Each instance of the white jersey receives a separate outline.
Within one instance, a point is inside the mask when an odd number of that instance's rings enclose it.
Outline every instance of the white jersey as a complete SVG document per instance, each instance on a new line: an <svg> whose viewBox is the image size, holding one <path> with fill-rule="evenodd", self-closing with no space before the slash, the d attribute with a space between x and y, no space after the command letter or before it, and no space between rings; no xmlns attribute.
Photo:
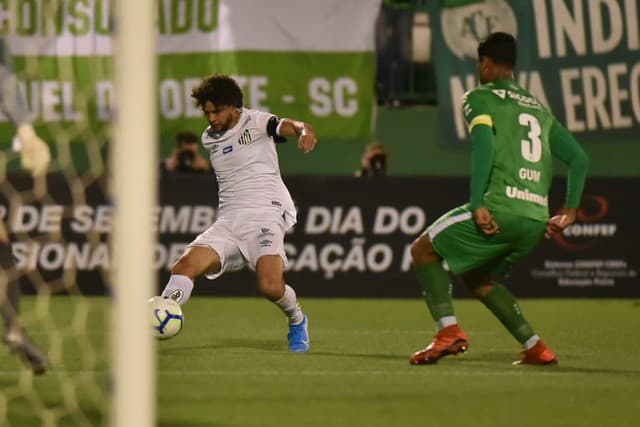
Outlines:
<svg viewBox="0 0 640 427"><path fill-rule="evenodd" d="M202 134L202 144L210 153L210 160L218 181L219 209L218 216L223 217L237 214L239 210L255 212L258 216L270 212L276 212L284 218L287 228L296 223L296 210L290 194L281 178L277 154L273 140L267 133L267 123L275 115L255 110L242 109L238 123L217 139L210 135L210 126Z"/></svg>

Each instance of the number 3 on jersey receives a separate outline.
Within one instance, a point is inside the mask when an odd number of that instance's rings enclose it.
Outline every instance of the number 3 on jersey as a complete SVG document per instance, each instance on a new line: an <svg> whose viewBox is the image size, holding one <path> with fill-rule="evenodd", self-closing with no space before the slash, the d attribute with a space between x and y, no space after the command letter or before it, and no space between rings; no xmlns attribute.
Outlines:
<svg viewBox="0 0 640 427"><path fill-rule="evenodd" d="M542 143L540 139L541 129L538 119L533 115L525 113L521 113L519 116L519 124L527 128L529 132L526 135L531 139L521 139L521 153L524 159L533 163L540 161L542 153Z"/></svg>

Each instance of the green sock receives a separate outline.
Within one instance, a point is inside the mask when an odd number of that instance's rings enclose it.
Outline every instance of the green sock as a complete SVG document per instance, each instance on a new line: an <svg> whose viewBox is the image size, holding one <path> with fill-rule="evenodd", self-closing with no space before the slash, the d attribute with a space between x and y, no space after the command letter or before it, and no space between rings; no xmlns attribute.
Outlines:
<svg viewBox="0 0 640 427"><path fill-rule="evenodd" d="M442 267L440 262L432 262L416 266L416 270L417 276L423 290L423 295L427 305L434 320L437 321L446 316L454 316L451 292L450 281L448 274Z"/></svg>
<svg viewBox="0 0 640 427"><path fill-rule="evenodd" d="M516 340L523 344L535 334L533 330L524 317L512 293L505 287L505 286L498 284L487 294L480 299L485 305L500 321L508 330Z"/></svg>

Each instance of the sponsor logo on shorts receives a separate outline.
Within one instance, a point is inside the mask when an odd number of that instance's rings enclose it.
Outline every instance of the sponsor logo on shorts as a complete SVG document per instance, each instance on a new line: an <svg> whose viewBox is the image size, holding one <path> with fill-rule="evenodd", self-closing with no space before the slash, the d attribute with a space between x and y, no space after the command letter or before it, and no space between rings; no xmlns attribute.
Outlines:
<svg viewBox="0 0 640 427"><path fill-rule="evenodd" d="M272 245L272 241L267 239L260 241L259 245L261 246L259 247L268 247Z"/></svg>
<svg viewBox="0 0 640 427"><path fill-rule="evenodd" d="M272 205L281 207L282 206L280 202L278 201L271 201L271 203Z"/></svg>
<svg viewBox="0 0 640 427"><path fill-rule="evenodd" d="M227 146L223 148L223 154L226 154L232 151L233 150L233 146L229 145L231 146Z"/></svg>

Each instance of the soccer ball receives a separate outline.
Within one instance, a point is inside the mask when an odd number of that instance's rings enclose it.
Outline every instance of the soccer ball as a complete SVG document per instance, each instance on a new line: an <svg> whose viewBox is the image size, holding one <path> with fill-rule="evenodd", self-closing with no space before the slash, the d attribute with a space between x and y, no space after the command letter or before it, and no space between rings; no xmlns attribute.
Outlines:
<svg viewBox="0 0 640 427"><path fill-rule="evenodd" d="M152 329L154 337L161 339L168 339L177 335L182 329L184 318L183 312L181 306L174 300L167 297L158 296L150 299L148 303L151 312L152 322Z"/></svg>

